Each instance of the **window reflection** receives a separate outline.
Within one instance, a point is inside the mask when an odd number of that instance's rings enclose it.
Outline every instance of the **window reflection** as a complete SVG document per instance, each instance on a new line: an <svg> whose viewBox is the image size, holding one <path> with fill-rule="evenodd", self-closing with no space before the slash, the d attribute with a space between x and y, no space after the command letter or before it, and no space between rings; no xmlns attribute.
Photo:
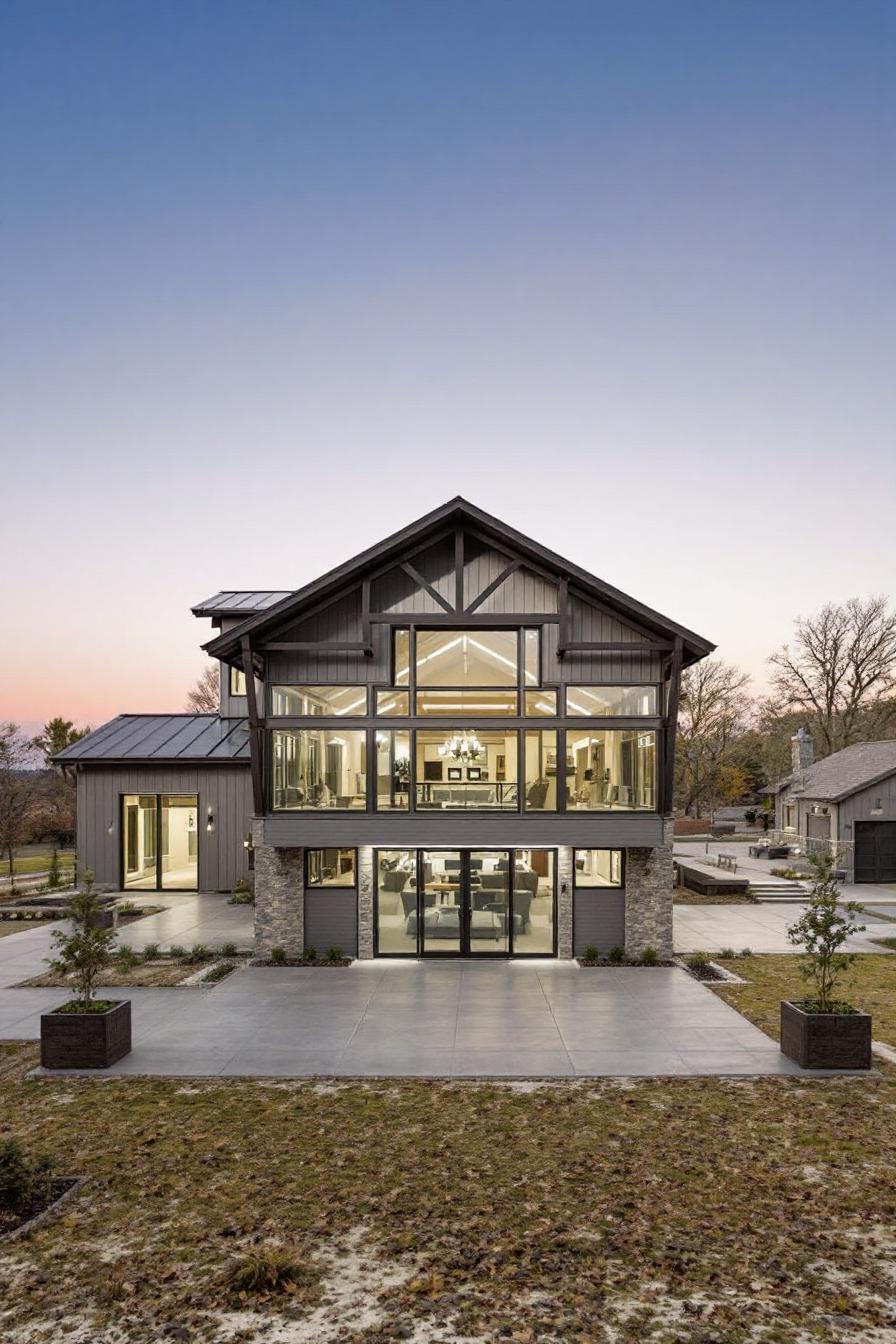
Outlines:
<svg viewBox="0 0 896 1344"><path fill-rule="evenodd" d="M652 810L655 806L656 735L654 731L614 730L579 735L573 730L567 730L566 742L567 809L578 810L634 809Z"/></svg>
<svg viewBox="0 0 896 1344"><path fill-rule="evenodd" d="M273 777L273 806L275 810L339 809L364 808L366 804L366 734L362 731L340 730L285 729L272 731Z"/></svg>

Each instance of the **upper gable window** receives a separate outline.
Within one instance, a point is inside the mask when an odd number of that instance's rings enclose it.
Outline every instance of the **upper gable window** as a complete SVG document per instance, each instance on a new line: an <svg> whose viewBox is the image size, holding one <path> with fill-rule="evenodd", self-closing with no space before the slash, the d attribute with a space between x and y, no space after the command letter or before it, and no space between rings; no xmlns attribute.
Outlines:
<svg viewBox="0 0 896 1344"><path fill-rule="evenodd" d="M272 691L272 714L279 716L326 716L331 717L364 716L367 711L367 688L359 685L344 686L328 685L319 686L273 686Z"/></svg>
<svg viewBox="0 0 896 1344"><path fill-rule="evenodd" d="M569 685L566 694L566 711L568 716L648 716L657 714L657 686L575 686Z"/></svg>
<svg viewBox="0 0 896 1344"><path fill-rule="evenodd" d="M484 630L439 629L416 631L416 678L418 687L463 687L516 686L518 682L518 635L516 630Z"/></svg>

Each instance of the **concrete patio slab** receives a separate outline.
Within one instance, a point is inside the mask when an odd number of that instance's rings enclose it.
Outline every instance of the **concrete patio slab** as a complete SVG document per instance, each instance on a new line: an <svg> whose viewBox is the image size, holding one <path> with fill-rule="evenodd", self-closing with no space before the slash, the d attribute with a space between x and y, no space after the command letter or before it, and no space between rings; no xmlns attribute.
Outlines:
<svg viewBox="0 0 896 1344"><path fill-rule="evenodd" d="M788 941L786 930L805 910L805 902L783 902L772 905L738 905L676 904L674 908L674 945L677 952L707 951L716 953L727 947L739 951L746 946L756 953L794 953L797 949ZM858 921L865 925L865 931L847 940L846 951L886 953L873 939L894 936L894 925L876 918L873 906Z"/></svg>

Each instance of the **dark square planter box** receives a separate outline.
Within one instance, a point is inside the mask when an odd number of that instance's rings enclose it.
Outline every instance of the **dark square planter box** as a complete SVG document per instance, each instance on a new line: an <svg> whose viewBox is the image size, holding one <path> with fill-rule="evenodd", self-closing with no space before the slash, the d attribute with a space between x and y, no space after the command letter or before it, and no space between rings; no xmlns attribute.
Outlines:
<svg viewBox="0 0 896 1344"><path fill-rule="evenodd" d="M808 1013L789 1001L781 1001L781 1051L805 1069L869 1069L871 1064L872 1017L866 1013L844 1014L828 1014Z"/></svg>
<svg viewBox="0 0 896 1344"><path fill-rule="evenodd" d="M131 1051L131 1001L118 1001L105 1013L67 1013L53 1012L41 1015L41 1063L44 1068L61 1069L106 1068Z"/></svg>

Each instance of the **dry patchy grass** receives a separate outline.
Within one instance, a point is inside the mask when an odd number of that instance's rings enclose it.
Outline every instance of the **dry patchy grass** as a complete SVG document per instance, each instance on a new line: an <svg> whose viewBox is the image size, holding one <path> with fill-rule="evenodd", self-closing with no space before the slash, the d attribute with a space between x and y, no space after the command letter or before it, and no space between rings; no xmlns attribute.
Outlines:
<svg viewBox="0 0 896 1344"><path fill-rule="evenodd" d="M728 960L717 957L713 959L749 981L744 985L713 984L712 989L775 1040L779 1039L781 999L800 999L807 995L807 983L801 972L802 957L795 955L762 955ZM843 983L843 996L856 1007L874 1015L873 1034L876 1039L896 1046L896 957L885 954L861 954L856 957Z"/></svg>
<svg viewBox="0 0 896 1344"><path fill-rule="evenodd" d="M869 1080L681 1079L516 1085L499 1083L89 1079L28 1080L22 1075L36 1048L0 1047L0 1130L59 1157L64 1174L87 1174L89 1182L60 1218L26 1241L0 1247L0 1338L7 1344L156 1342L174 1325L195 1340L378 1344L396 1340L594 1343L761 1344L896 1339L896 1287L892 1267L896 1210L896 1072Z"/></svg>
<svg viewBox="0 0 896 1344"><path fill-rule="evenodd" d="M113 960L100 976L99 983L106 987L168 987L177 986L200 969L199 965L187 964L183 961L160 958L154 961L143 962L125 969ZM49 970L22 982L22 986L43 988L48 987L71 988L74 983L73 975L63 975Z"/></svg>

